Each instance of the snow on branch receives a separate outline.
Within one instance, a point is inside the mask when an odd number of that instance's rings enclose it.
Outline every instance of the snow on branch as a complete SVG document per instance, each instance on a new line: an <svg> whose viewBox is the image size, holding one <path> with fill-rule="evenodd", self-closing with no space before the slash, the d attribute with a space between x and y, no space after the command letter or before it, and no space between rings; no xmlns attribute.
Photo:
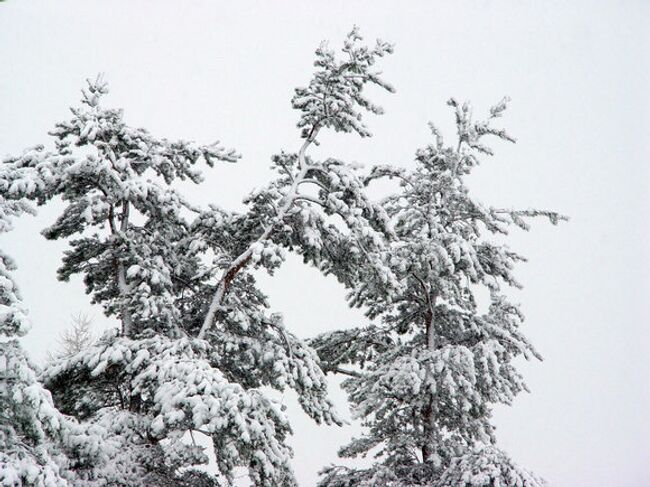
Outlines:
<svg viewBox="0 0 650 487"><path fill-rule="evenodd" d="M373 70L377 60L393 52L392 45L380 40L371 48L361 44L362 39L356 26L347 36L342 49L342 59L337 58L335 51L329 48L329 44L324 41L316 51L316 60L314 64L318 69L307 87L296 89L292 102L293 108L303 112L297 126L303 129L302 137L308 137L314 127L328 127L340 132L355 132L364 138L372 135L364 124L362 114L364 110L376 114L384 113L382 108L369 100L363 93L366 84L374 84L390 92L394 91L393 87L381 78L381 72Z"/></svg>

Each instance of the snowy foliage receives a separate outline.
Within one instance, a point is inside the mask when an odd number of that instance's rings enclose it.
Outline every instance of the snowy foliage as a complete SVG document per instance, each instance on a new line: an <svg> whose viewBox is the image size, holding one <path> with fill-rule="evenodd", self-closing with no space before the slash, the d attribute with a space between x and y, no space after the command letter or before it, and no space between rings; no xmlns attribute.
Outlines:
<svg viewBox="0 0 650 487"><path fill-rule="evenodd" d="M189 203L173 186L178 179L199 183L203 180L197 164L201 158L211 167L215 161L236 162L237 154L216 144L206 146L155 138L146 131L126 125L121 111L104 107L102 102L109 89L101 77L87 83L80 107L72 109L72 119L56 124L54 151L39 146L5 160L0 171L0 183L7 213L30 200L43 205L59 197L67 204L57 221L42 232L47 239L68 239L70 245L58 273L61 280L82 273L87 291L109 316L118 316L122 328L73 354L64 354L51 362L41 376L61 411L108 431L118 447L111 462L122 466L111 471L96 469L105 479L132 486L145 477L158 484L180 482L190 467L206 462L204 452L183 440L185 433L194 431L211 437L220 471L212 478L202 474L202 482L232 481L235 468L244 466L255 485L292 485L294 481L289 462L291 451L284 441L291 430L281 411L264 395L261 388L294 389L304 410L317 422L341 424L327 395L327 384L316 354L306 343L287 330L279 313L271 311L265 295L258 289L252 271L260 268L272 273L284 260L286 251L294 252L345 282L352 283L364 266L371 281L390 289L394 279L383 267L386 236L392 233L384 209L367 198L359 167L336 159L314 161L306 154L322 128L368 135L361 112L381 113L362 93L368 83L390 89L373 69L376 59L392 50L383 42L368 50L355 29L344 43L344 61L323 46L317 52L317 72L307 88L297 90L292 105L300 111L304 142L297 153L282 153L271 160L279 177L245 199L246 210L237 214L214 206L203 210ZM11 285L6 286L7 301L14 299ZM8 321L17 330L23 329L17 318Z"/></svg>
<svg viewBox="0 0 650 487"><path fill-rule="evenodd" d="M17 337L25 335L31 327L26 310L21 301L21 297L16 284L11 273L16 269L13 259L0 249L0 337ZM0 233L6 232L12 229L12 219L24 213L32 213L33 209L28 203L22 200L7 199L3 196L4 188L0 183L1 192L0 197Z"/></svg>
<svg viewBox="0 0 650 487"><path fill-rule="evenodd" d="M367 428L364 434L339 451L346 458L373 453L378 460L374 467L363 471L334 466L323 471L322 486L391 485L538 485L532 476L525 475L494 452L494 429L490 422L492 403L509 404L527 385L511 363L516 356L541 358L519 329L524 318L517 306L508 301L502 286L519 286L512 271L516 263L525 260L495 239L485 238L490 234L507 235L509 225L528 230L527 217L545 216L554 224L565 218L553 212L533 210L519 211L486 207L471 197L464 178L479 162L480 155L493 155L485 136L514 141L506 132L491 125L505 111L507 98L491 109L487 121L473 121L471 106L448 101L455 113L458 136L454 146L445 145L440 132L431 124L434 142L417 151L414 170L374 167L365 182L386 177L399 181L400 190L382 200L394 231L385 265L399 283L387 299L385 289L361 280L350 285L352 304L366 308L369 318L380 320L381 325L349 331L327 333L313 340L326 370L352 375L344 384L356 414ZM491 299L488 309L482 310L476 295L480 287L486 288ZM361 369L359 373L342 368L351 364ZM460 481L467 471L479 472L467 477L467 484Z"/></svg>
<svg viewBox="0 0 650 487"><path fill-rule="evenodd" d="M314 64L318 69L307 88L297 88L292 103L294 108L299 109L302 113L298 126L303 128L303 137L309 137L317 127L330 127L343 132L356 132L363 137L371 135L363 121L361 109L377 114L383 113L383 109L365 97L362 92L366 84L371 83L393 92L392 86L380 78L381 73L371 70L377 59L391 53L393 49L389 43L378 40L375 47L371 49L360 44L362 39L356 26L348 35L343 46L344 59L339 60L335 51L329 48L328 43L323 42L316 52L316 60Z"/></svg>
<svg viewBox="0 0 650 487"><path fill-rule="evenodd" d="M107 459L106 451L112 446L104 429L90 425L77 423L74 419L62 415L54 406L50 393L38 382L36 368L29 360L16 338L24 335L31 327L16 284L11 273L16 268L10 256L0 251L0 337L5 339L0 342L0 485L10 487L26 485L41 487L53 487L72 485L102 485L103 480L95 484L94 468L106 465ZM12 218L34 211L25 200L5 196L7 187L3 186L3 192L0 196L0 233L12 228Z"/></svg>
<svg viewBox="0 0 650 487"><path fill-rule="evenodd" d="M17 336L21 336L27 333L31 326L27 315L27 311L21 303L20 295L11 273L15 268L15 264L9 256L0 251L0 336L10 337Z"/></svg>
<svg viewBox="0 0 650 487"><path fill-rule="evenodd" d="M109 315L120 315L126 333L130 333L134 322L142 329L150 326L174 328L180 317L173 303L179 283L192 269L195 256L180 249L179 242L189 225L183 214L194 209L171 185L176 180L188 180L198 183L203 179L195 164L202 158L211 166L216 161L236 161L237 155L216 144L201 146L183 141L175 142L155 138L143 129L133 129L124 123L121 110L103 108L100 102L108 90L104 80L99 77L82 90L82 107L72 109L73 119L57 124L51 135L55 138L56 152L46 152L41 146L28 151L19 157L7 159L0 181L10 198L30 198L42 203L59 196L68 204L54 224L42 233L49 239L72 238L58 275L66 281L72 274L83 273L86 286L94 301L103 305Z"/></svg>
<svg viewBox="0 0 650 487"><path fill-rule="evenodd" d="M357 165L330 158L320 161L313 160L306 154L309 147L316 143L319 130L330 128L345 132L356 132L363 136L370 135L363 123L363 112L380 113L380 109L362 95L363 88L369 83L391 89L371 68L379 57L391 52L391 46L379 40L373 50L361 45L358 33L355 28L347 37L343 49L346 59L341 61L323 44L317 51L316 72L307 88L298 88L291 103L302 113L297 126L302 128L303 145L297 153L282 153L273 157L273 168L279 175L268 186L249 195L245 200L250 210L245 215L231 215L217 207L210 208L199 218L197 231L202 240L195 245L212 245L215 256L215 267L223 271L198 337L204 337L212 325L216 314L229 290L233 280L246 265L263 267L272 272L283 259L282 247L300 253L306 261L311 262L345 282L357 277L359 266L364 266L373 280L389 288L393 284L392 277L381 263L385 236L391 232L385 211L366 196L360 171ZM335 224L339 221L343 222L345 231Z"/></svg>
<svg viewBox="0 0 650 487"><path fill-rule="evenodd" d="M338 466L334 466L324 469L321 484L331 487L372 487L376 486L393 487L414 487L424 485L435 487L542 487L547 484L534 474L518 466L503 452L494 447L481 445L460 456L454 457L442 476L438 477L435 466L425 463L406 467L398 465L391 467L379 465L369 469L361 470ZM431 480L422 482L423 477Z"/></svg>
<svg viewBox="0 0 650 487"><path fill-rule="evenodd" d="M288 464L289 452L282 442L290 429L280 410L256 389L245 389L238 384L229 382L210 359L210 345L204 341L187 338L171 339L151 332L151 337L134 340L114 334L108 334L91 347L48 368L43 375L45 385L54 392L55 400L62 411L83 418L100 417L99 424L119 425L119 434L127 437L135 434L134 429L153 439L176 438L185 431L196 431L211 436L215 444L215 452L221 472L228 477L236 465L250 465L252 477L258 485L272 485L272 479L282 478L280 472L291 472ZM75 383L75 390L64 387L71 382ZM133 420L125 410L137 413ZM166 455L168 445L160 444L161 448Z"/></svg>
<svg viewBox="0 0 650 487"><path fill-rule="evenodd" d="M331 466L323 471L322 486L538 486L541 482L497 450L490 418L493 403L508 403L527 386L511 362L516 356L540 357L519 329L524 316L507 298L502 286L518 286L512 268L524 259L487 235L505 235L512 225L528 230L527 217L546 216L555 224L564 217L548 211L487 208L470 197L464 178L484 155L492 155L486 136L513 141L506 132L491 125L505 111L507 99L492 108L486 121L474 122L470 106L450 100L459 133L456 143L449 147L432 125L435 142L417 151L414 170L376 167L367 173L361 166L331 157L316 160L309 152L323 129L370 137L364 115L383 113L381 108L366 97L365 88L373 85L392 92L375 66L393 47L382 40L367 48L355 27L347 36L340 54L324 43L316 50L315 73L305 88L297 88L291 104L298 112L302 143L296 152L281 152L270 159L274 174L269 183L245 197L243 211L196 207L177 190L178 181L203 182L199 163L236 162L238 154L219 145L162 139L125 124L122 111L104 107L107 84L100 75L82 90L81 105L51 132L55 148L34 147L0 164L0 231L10 230L10 218L60 199L64 210L42 234L49 240L64 239L69 243L57 275L62 281L81 274L90 298L121 326L53 357L38 377L15 341L0 343L1 419L0 485L216 486L233 484L237 470L244 467L254 486L295 486L287 440L292 430L281 406L268 397L268 390L294 390L304 411L317 423L342 424L327 394L326 372L348 374L344 387L367 432L340 451L345 456L376 454L377 462L367 470ZM346 286L350 305L365 309L372 323L355 329L330 332L307 342L292 333L256 283L256 272L274 274L290 252ZM26 334L29 324L11 273L13 262L0 253L0 335L11 338ZM377 203L368 196L367 185L385 176L399 181L400 188ZM207 472L208 452L195 442L195 435L210 438L217 469ZM490 292L489 308L481 310L475 293L482 286Z"/></svg>
<svg viewBox="0 0 650 487"><path fill-rule="evenodd" d="M38 382L34 365L30 363L16 340L0 343L0 485L12 487L26 485L42 487L77 485L104 485L106 476L97 476L97 470L108 467L109 452L118 446L108 437L106 430L98 426L86 423L80 424L75 420L61 414L54 406L50 393Z"/></svg>
<svg viewBox="0 0 650 487"><path fill-rule="evenodd" d="M462 456L454 458L442 477L438 482L439 487L454 487L458 486L475 487L489 486L494 487L541 487L546 484L542 479L515 464L505 453L491 446L478 446Z"/></svg>

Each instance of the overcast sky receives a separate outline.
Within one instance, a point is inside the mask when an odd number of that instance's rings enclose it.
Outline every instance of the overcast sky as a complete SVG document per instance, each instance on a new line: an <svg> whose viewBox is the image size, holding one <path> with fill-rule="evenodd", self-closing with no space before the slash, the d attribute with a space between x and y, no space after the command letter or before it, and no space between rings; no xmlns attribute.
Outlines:
<svg viewBox="0 0 650 487"><path fill-rule="evenodd" d="M111 86L110 104L124 108L127 121L162 136L208 142L218 139L244 154L240 164L212 169L205 185L191 195L199 202L235 208L247 192L267 180L269 156L282 149L296 150L301 142L289 101L294 87L308 82L312 69L313 52L322 38L337 44L355 23L369 39L379 36L396 44L396 53L384 62L385 78L395 84L397 94L376 93L387 114L367 119L375 138L362 140L354 136L324 136L316 153L366 163L409 165L416 148L430 141L426 124L431 119L453 136L451 111L444 105L448 96L472 100L478 113L508 94L514 101L502 122L519 141L515 146L496 145L497 156L485 162L471 179L471 188L488 204L521 208L536 207L560 210L572 220L556 228L541 222L529 233L512 234L511 246L531 259L518 270L525 289L514 294L528 316L525 330L546 360L521 366L532 391L496 413L498 442L522 464L558 486L649 486L650 482L650 362L648 242L649 230L650 1L493 1L453 2L305 1L299 2L59 1L11 0L0 4L0 155L14 154L31 145L50 142L46 134L77 103L84 78L104 71ZM34 358L39 361L74 313L93 314L97 328L108 326L100 311L89 305L80 280L58 284L54 274L65 243L46 242L37 232L54 219L57 208L45 208L37 218L25 217L13 233L1 239L2 248L16 258L20 267L17 277L35 325L23 342ZM273 278L261 279L274 307L283 313L289 329L303 337L364 322L361 314L347 310L342 288L292 260ZM336 451L356 429L316 427L293 405L295 433L295 471L302 486L314 485L318 468L336 460ZM332 394L347 413L344 395L333 385Z"/></svg>

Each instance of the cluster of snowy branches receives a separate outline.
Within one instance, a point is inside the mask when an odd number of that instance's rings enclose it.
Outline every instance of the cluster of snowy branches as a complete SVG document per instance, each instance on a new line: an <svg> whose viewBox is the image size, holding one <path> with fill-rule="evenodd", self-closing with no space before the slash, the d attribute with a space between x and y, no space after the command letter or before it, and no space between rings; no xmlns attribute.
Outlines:
<svg viewBox="0 0 650 487"><path fill-rule="evenodd" d="M308 154L324 129L370 137L364 115L383 111L365 96L369 84L393 92L374 65L393 50L385 41L368 48L355 28L345 39L341 57L325 43L316 50L316 72L306 87L296 89L292 104L299 114L302 143L298 150L272 156L274 179L245 198L243 212L193 206L177 189L176 181L202 182L201 164L218 171L219 164L236 162L240 155L218 143L207 145L161 139L126 124L121 110L106 108L101 101L109 89L101 77L89 82L71 118L54 126L52 149L39 146L4 160L0 168L0 231L11 230L11 220L41 205L63 201L64 207L56 221L42 232L47 239L64 239L70 243L57 274L61 281L80 274L90 297L121 325L96 339L76 340L74 350L52 356L42 371L28 360L17 339L29 330L29 321L11 272L15 267L10 257L0 253L0 388L0 485L64 486L69 485L230 485L243 467L254 486L295 486L287 440L292 430L283 408L264 391L294 389L305 412L318 423L343 424L328 397L326 373L348 374L344 387L366 433L340 450L345 457L374 454L376 461L368 470L331 466L322 471L321 486L538 486L543 481L518 466L496 447L490 416L493 403L508 403L526 386L511 362L516 356L540 357L521 332L522 313L505 295L502 286L518 286L512 267L524 258L488 238L490 234L506 234L511 225L528 230L528 217L544 216L554 223L564 218L553 212L488 208L472 198L464 180L483 156L492 154L487 138L514 140L492 124L505 111L507 99L493 107L485 120L474 121L470 105L450 100L459 134L450 146L432 125L433 142L418 150L411 170L391 166L364 168L335 158L315 159ZM289 252L326 274L334 275L349 292L349 305L364 308L369 322L360 328L329 332L308 341L291 333L255 281L255 271L275 272ZM381 177L399 182L394 191L378 202L368 196L368 186ZM208 454L194 437L208 437L217 465L207 470ZM489 290L490 306L483 311L475 296L481 286Z"/></svg>

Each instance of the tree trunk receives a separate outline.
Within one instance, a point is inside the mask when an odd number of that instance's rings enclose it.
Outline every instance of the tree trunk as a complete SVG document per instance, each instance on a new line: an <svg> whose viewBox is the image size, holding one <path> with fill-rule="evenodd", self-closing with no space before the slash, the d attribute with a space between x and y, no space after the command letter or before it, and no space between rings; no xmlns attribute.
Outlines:
<svg viewBox="0 0 650 487"><path fill-rule="evenodd" d="M118 261L117 266L117 287L123 302L120 306L120 318L122 322L122 333L126 336L130 336L133 331L133 318L129 309L124 301L131 291L126 280L126 269L123 261ZM122 214L120 217L120 229L118 230L115 221L115 209L111 204L108 211L108 223L111 229L111 234L124 238L129 227L129 216L130 210L128 201L122 201Z"/></svg>
<svg viewBox="0 0 650 487"><path fill-rule="evenodd" d="M435 414L432 396L423 410L423 424L424 442L422 448L422 456L425 463L430 462L430 459L434 452L435 420ZM427 314L425 325L426 329L427 349L431 352L435 351L436 344L435 341L435 308L438 294L432 293L427 298L429 305L429 310Z"/></svg>
<svg viewBox="0 0 650 487"><path fill-rule="evenodd" d="M121 260L118 264L118 288L122 299L121 310L122 331L125 336L130 336L133 331L133 327L131 311L129 310L127 305L124 301L127 297L130 291L126 277L126 271L124 263ZM124 238L128 229L128 222L130 210L129 203L124 201L122 204L122 211L120 229L120 235ZM115 227L111 214L111 228L115 234Z"/></svg>
<svg viewBox="0 0 650 487"><path fill-rule="evenodd" d="M132 318L131 313L126 303L122 302L121 307L121 311L122 331L125 336L130 336L132 332ZM122 299L124 299L128 293L128 287L126 279L126 270L123 262L119 262L118 267L118 285Z"/></svg>

